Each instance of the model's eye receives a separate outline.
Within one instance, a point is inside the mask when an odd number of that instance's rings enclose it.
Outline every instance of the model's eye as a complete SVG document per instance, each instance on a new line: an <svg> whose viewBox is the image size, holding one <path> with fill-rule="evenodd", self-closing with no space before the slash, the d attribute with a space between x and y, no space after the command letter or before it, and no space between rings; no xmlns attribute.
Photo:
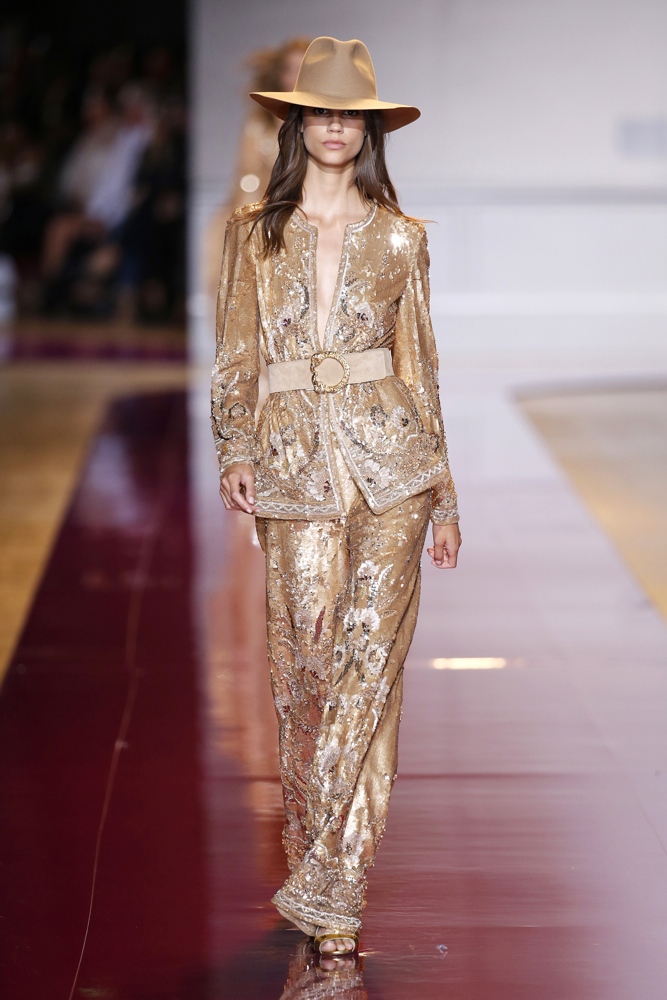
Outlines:
<svg viewBox="0 0 667 1000"><path fill-rule="evenodd" d="M360 113L361 112L357 109L349 109L344 111L344 115L347 117L352 117L354 118L359 117Z"/></svg>
<svg viewBox="0 0 667 1000"><path fill-rule="evenodd" d="M313 108L311 113L315 116L326 116L328 112L327 109L319 108Z"/></svg>

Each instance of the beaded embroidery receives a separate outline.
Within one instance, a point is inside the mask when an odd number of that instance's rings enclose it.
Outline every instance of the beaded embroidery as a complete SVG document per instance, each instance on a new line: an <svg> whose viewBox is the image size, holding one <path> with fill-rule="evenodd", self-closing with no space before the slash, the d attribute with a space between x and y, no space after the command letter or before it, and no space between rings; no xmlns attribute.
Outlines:
<svg viewBox="0 0 667 1000"><path fill-rule="evenodd" d="M436 524L458 521L456 494L449 470L438 390L437 352L429 314L429 257L424 226L375 206L364 220L346 227L335 295L321 348L318 340L314 306L317 231L296 211L285 228L286 249L265 259L260 252L259 230L250 233L249 206L235 212L228 224L218 300L216 357L212 383L212 422L221 471L234 462L253 461L258 516L313 519L340 517L343 512L335 494L330 442L333 434L357 485L376 514L423 489L431 488L432 519ZM345 386L327 400L307 389L269 395L255 427L260 350L267 363L307 358L320 351L345 353L383 347L392 349L394 375L377 381Z"/></svg>

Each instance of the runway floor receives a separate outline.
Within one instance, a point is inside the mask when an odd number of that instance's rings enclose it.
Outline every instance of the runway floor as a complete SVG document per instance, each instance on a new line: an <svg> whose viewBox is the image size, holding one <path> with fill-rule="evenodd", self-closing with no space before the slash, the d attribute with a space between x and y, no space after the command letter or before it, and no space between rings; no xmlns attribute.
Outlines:
<svg viewBox="0 0 667 1000"><path fill-rule="evenodd" d="M174 377L149 385L130 379L110 392L84 460L72 458L73 494L61 489L52 549L44 563L0 696L0 890L2 995L13 1000L226 1000L335 997L350 1000L663 1000L667 975L667 625L507 392L508 376L460 372L449 378L445 409L464 514L462 565L456 573L439 574L425 563L421 619L408 661L399 771L385 837L371 879L359 958L319 964L302 935L281 921L267 901L286 875L280 842L281 808L263 630L263 559L247 520L225 515L216 493L206 415L205 378L194 374L186 393Z"/></svg>

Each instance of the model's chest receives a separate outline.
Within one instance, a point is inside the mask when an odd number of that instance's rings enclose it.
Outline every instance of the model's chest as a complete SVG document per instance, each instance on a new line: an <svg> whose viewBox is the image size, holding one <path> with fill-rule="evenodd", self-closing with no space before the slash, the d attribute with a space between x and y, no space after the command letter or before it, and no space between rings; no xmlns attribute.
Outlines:
<svg viewBox="0 0 667 1000"><path fill-rule="evenodd" d="M406 284L411 268L411 257L400 247L396 247L389 238L372 234L356 234L351 237L339 232L323 232L317 236L307 233L297 234L297 238L291 240L283 251L268 258L258 257L256 278L267 302L276 303L285 297L292 298L296 292L306 310L321 306L326 312L337 303L333 300L336 292L353 285L362 285L368 295L375 299L384 299L388 296L399 297Z"/></svg>
<svg viewBox="0 0 667 1000"><path fill-rule="evenodd" d="M320 344L324 345L327 322L335 303L339 275L342 268L346 234L344 226L320 226L315 246L316 304L317 331Z"/></svg>
<svg viewBox="0 0 667 1000"><path fill-rule="evenodd" d="M393 325L397 304L405 289L410 270L409 257L388 237L365 230L358 233L310 233L300 229L287 243L285 250L269 259L259 259L258 274L261 322L268 341L270 353L277 352L288 357L323 344L331 345L334 341L351 345L358 341L361 349L371 346L378 335L382 338Z"/></svg>

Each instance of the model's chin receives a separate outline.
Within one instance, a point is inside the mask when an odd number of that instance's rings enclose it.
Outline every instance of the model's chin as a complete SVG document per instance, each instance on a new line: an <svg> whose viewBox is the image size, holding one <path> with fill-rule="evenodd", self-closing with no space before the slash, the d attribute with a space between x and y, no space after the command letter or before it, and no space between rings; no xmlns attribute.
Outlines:
<svg viewBox="0 0 667 1000"><path fill-rule="evenodd" d="M347 147L333 150L325 147L314 152L309 152L309 156L322 166L335 167L344 167L354 162L358 153L349 151L351 150Z"/></svg>

